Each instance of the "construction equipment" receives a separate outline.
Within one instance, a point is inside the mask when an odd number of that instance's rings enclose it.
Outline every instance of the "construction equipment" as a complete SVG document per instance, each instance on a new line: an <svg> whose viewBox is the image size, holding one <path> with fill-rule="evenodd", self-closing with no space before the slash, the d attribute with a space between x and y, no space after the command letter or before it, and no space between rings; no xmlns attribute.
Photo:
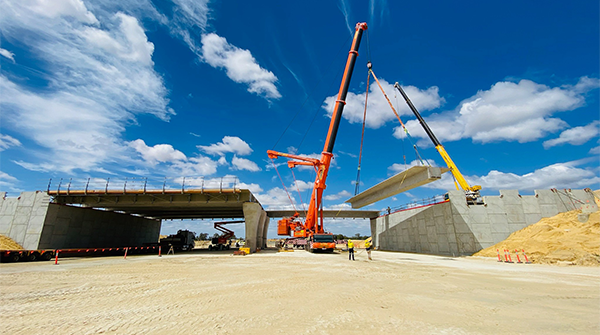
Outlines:
<svg viewBox="0 0 600 335"><path fill-rule="evenodd" d="M397 81L394 86L400 93L403 97L407 104L414 114L429 137L432 141L435 147L447 165L455 179L455 182L457 189L461 189L465 191L467 202L473 204L478 204L482 203L480 194L481 186L479 185L470 186L450 157L443 146L436 137L418 111L410 99Z"/></svg>
<svg viewBox="0 0 600 335"><path fill-rule="evenodd" d="M0 262L10 262L27 261L50 260L55 254L55 250L45 249L47 250L0 250Z"/></svg>
<svg viewBox="0 0 600 335"><path fill-rule="evenodd" d="M192 250L195 246L195 233L188 230L178 230L177 234L173 234L161 239L159 243L163 250L169 250L171 246L175 250L179 251L183 251Z"/></svg>
<svg viewBox="0 0 600 335"><path fill-rule="evenodd" d="M224 234L217 237L213 237L211 240L211 245L209 245L209 250L229 250L231 247L230 243L230 239L235 236L234 232L222 226L227 224L242 223L246 221L242 220L238 220L236 221L223 221L214 223L214 228L218 230Z"/></svg>
<svg viewBox="0 0 600 335"><path fill-rule="evenodd" d="M327 250L335 248L335 243L333 237L330 233L325 233L323 226L322 203L322 194L327 185L325 184L333 154L332 155L334 145L345 104L345 101L358 52L359 47L363 32L367 29L367 23L357 23L351 48L348 56L344 73L331 119L330 127L326 138L323 152L320 159L311 158L292 154L282 153L271 150L267 152L270 159L275 159L279 157L286 157L294 160L288 161L288 167L293 168L299 165L309 166L313 166L316 172L316 177L305 221L300 221L298 213L289 218L284 218L278 222L278 235L284 235L308 238L309 242L314 244L306 246L311 250L317 250L317 243L321 243L318 248ZM323 239L332 242L317 242ZM320 223L318 216L321 210L321 214Z"/></svg>

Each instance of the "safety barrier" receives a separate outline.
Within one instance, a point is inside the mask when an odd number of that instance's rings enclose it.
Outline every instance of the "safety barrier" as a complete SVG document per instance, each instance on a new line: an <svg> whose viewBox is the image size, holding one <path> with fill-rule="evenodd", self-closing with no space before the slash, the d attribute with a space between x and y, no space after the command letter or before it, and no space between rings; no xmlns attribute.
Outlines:
<svg viewBox="0 0 600 335"><path fill-rule="evenodd" d="M504 261L502 258L500 254L499 249L497 249L497 254L498 262L507 263L515 263L512 259L511 254L509 249L503 249L504 253ZM524 249L521 250L523 258L524 256L525 262L521 261L521 259L519 255L518 249L515 249L515 255L517 259L517 264L531 264L531 263L524 250Z"/></svg>
<svg viewBox="0 0 600 335"><path fill-rule="evenodd" d="M241 185L238 178L230 176L224 177L207 178L203 176L183 176L185 177L165 178L161 179L157 178L134 177L121 179L111 178L104 179L98 178L89 178L85 179L75 178L61 178L57 180L49 179L47 187L48 192L54 192L57 194L69 194L71 190L83 190L85 194L90 193L117 191L125 193L129 191L150 190L159 190L166 191L179 190L183 193L188 189L201 190L217 189L221 190L228 189L239 190Z"/></svg>
<svg viewBox="0 0 600 335"><path fill-rule="evenodd" d="M396 207L390 208L380 212L380 215L387 215L398 212L429 206L447 202L448 200L445 195L434 195L436 196L421 199L405 204Z"/></svg>

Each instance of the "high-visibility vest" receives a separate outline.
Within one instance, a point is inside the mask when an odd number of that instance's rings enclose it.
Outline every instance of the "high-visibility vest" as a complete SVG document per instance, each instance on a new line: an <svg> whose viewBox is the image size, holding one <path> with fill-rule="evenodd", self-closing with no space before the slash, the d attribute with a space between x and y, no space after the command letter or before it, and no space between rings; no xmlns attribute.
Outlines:
<svg viewBox="0 0 600 335"><path fill-rule="evenodd" d="M348 243L348 248L354 248L354 246L353 242L349 240Z"/></svg>
<svg viewBox="0 0 600 335"><path fill-rule="evenodd" d="M369 248L371 246L371 242L367 240L366 242L365 240L365 248Z"/></svg>

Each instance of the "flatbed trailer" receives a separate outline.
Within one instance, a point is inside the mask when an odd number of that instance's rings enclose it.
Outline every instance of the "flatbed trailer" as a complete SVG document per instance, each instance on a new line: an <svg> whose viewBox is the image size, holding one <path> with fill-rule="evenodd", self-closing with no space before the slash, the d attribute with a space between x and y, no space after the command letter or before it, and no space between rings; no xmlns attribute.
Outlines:
<svg viewBox="0 0 600 335"><path fill-rule="evenodd" d="M99 248L85 248L63 249L22 250L0 250L0 262L4 263L11 262L27 261L50 260L55 257L58 252L59 257L94 257L111 256L124 255L127 248L127 255L140 254L158 253L159 246L137 246L135 247L121 247ZM166 252L169 250L162 250L162 252Z"/></svg>
<svg viewBox="0 0 600 335"><path fill-rule="evenodd" d="M0 250L0 262L8 262L29 261L48 260L52 259L55 255L55 250L49 249L42 249L38 250Z"/></svg>

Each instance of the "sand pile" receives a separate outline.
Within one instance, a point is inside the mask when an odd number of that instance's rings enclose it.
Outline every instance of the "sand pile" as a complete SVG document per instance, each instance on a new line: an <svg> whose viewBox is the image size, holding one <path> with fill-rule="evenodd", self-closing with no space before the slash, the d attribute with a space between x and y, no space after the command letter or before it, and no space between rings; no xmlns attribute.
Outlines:
<svg viewBox="0 0 600 335"><path fill-rule="evenodd" d="M513 233L505 240L495 245L477 252L474 256L497 257L497 248L503 258L503 249L509 249L512 253L516 249L520 251L524 249L530 260L534 263L554 264L560 262L570 262L569 264L592 266L600 266L600 210L590 214L587 222L579 222L581 210L573 210L548 218L544 218L537 223Z"/></svg>
<svg viewBox="0 0 600 335"><path fill-rule="evenodd" d="M3 235L0 235L0 249L3 250L23 250L23 247L10 238Z"/></svg>

